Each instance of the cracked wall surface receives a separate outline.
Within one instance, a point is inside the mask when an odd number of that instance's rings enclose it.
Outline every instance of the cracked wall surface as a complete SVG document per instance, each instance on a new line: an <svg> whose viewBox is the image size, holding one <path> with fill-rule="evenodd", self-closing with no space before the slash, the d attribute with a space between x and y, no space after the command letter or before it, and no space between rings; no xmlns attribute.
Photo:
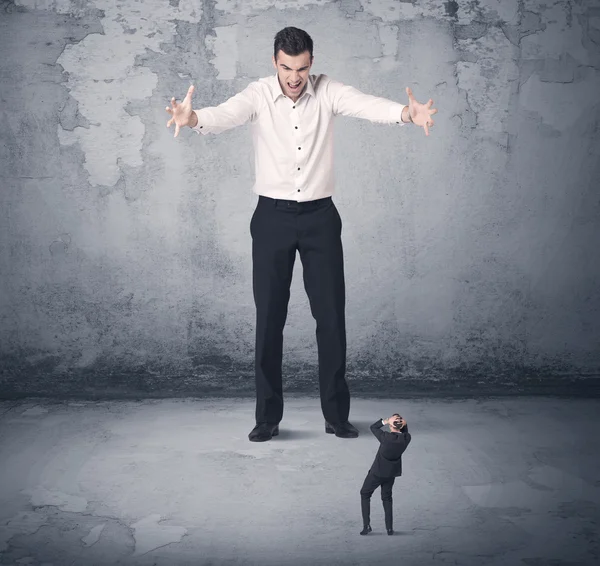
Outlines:
<svg viewBox="0 0 600 566"><path fill-rule="evenodd" d="M248 127L200 138L187 131L175 139L166 128L165 103L196 84L195 106L217 105L253 80L271 74L272 39L287 24L307 29L315 41L314 73L324 73L367 92L404 102L407 85L421 102L433 97L439 112L430 137L414 127L395 129L340 117L336 122L336 202L342 214L347 288L348 371L358 390L410 382L516 385L527 378L570 379L598 375L600 367L599 216L600 2L588 0L481 0L400 2L396 0L210 1L17 0L0 2L1 95L0 290L0 384L3 394L41 393L253 391L254 306L252 297L249 222L256 199L252 192L253 156ZM314 328L297 261L285 337L286 387L312 391L317 383Z"/></svg>

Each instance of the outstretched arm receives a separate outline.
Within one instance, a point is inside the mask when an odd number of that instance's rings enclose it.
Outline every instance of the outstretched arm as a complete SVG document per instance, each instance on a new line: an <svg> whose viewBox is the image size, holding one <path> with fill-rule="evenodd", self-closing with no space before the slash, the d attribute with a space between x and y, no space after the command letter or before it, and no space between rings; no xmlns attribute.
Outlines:
<svg viewBox="0 0 600 566"><path fill-rule="evenodd" d="M408 96L408 106L384 98L366 94L351 86L329 79L327 85L327 91L331 101L334 114L366 119L373 122L387 124L402 124L411 122L418 126L424 127L426 135L429 135L429 128L433 126L432 114L437 113L437 109L432 109L433 102L431 98L426 104L419 103L414 97L410 88L405 88Z"/></svg>
<svg viewBox="0 0 600 566"><path fill-rule="evenodd" d="M174 138L178 135L180 127L188 126L192 128L198 133L219 133L243 124L254 117L256 112L258 99L254 85L250 84L242 91L216 107L209 107L197 110L192 109L192 97L194 90L194 85L190 86L186 95L180 104L173 97L171 101L171 106L165 109L172 117L167 123L167 128L174 124L176 125Z"/></svg>

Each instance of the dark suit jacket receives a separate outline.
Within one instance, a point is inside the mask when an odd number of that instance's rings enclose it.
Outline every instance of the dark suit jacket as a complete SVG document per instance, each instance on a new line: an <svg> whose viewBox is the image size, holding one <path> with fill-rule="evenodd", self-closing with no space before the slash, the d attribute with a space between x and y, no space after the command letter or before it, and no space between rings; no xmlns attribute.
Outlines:
<svg viewBox="0 0 600 566"><path fill-rule="evenodd" d="M377 476L386 478L393 477L397 477L402 475L402 454L406 449L411 440L411 436L408 431L407 424L400 433L382 431L383 421L380 419L369 428L381 443L370 471Z"/></svg>

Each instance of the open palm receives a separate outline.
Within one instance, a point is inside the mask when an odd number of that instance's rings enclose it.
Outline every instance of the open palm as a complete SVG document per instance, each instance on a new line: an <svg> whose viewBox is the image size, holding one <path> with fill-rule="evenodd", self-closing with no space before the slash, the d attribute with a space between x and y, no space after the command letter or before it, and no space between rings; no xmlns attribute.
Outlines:
<svg viewBox="0 0 600 566"><path fill-rule="evenodd" d="M167 123L167 127L169 127L173 124L175 124L175 129L174 138L178 135L181 127L188 126L194 126L196 121L192 108L192 97L194 90L194 86L191 84L184 99L179 104L176 100L174 96L171 100L171 107L167 106L166 111L171 115L171 119Z"/></svg>
<svg viewBox="0 0 600 566"><path fill-rule="evenodd" d="M431 116L437 113L438 109L432 109L433 101L431 98L426 104L419 103L414 97L411 89L407 86L406 91L409 98L409 113L412 120L415 125L423 127L426 135L429 135L429 128L433 126L434 122L431 118Z"/></svg>

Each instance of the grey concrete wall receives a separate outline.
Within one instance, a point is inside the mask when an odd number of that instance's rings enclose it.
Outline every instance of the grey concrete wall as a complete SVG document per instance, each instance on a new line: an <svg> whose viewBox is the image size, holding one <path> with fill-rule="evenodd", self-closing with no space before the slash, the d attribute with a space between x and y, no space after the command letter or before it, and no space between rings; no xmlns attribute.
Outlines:
<svg viewBox="0 0 600 566"><path fill-rule="evenodd" d="M190 83L196 84L196 107L218 104L257 78L273 73L270 60L274 33L288 24L306 29L315 41L314 73L325 73L367 92L404 102L407 85L423 103L431 96L439 110L431 137L412 125L399 129L343 118L336 123L337 201L344 223L347 295L349 377L354 391L423 383L477 388L495 384L511 392L526 383L583 383L600 372L599 216L600 154L600 2L556 0L400 1L396 0L212 1L17 0L0 2L0 184L0 347L2 396L23 393L190 393L210 390L253 391L254 308L252 295L249 220L257 198L252 194L253 155L248 127L204 138L188 130L173 140L164 108L171 96L183 97ZM298 259L285 338L286 389L316 390L316 344Z"/></svg>

